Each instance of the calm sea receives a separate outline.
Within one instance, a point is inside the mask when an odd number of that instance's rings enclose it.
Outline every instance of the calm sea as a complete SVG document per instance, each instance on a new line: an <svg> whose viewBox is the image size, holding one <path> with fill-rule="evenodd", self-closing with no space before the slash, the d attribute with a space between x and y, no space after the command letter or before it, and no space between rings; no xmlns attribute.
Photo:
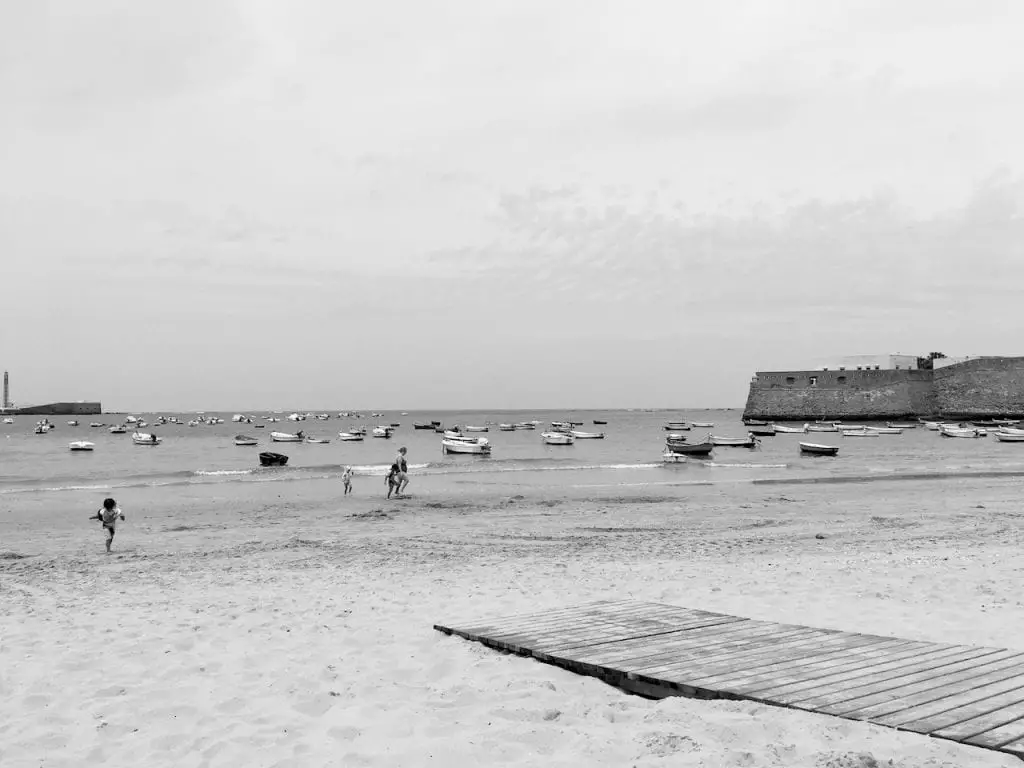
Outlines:
<svg viewBox="0 0 1024 768"><path fill-rule="evenodd" d="M170 414L187 423L152 427L158 414L137 412L164 441L157 447L134 446L129 434L111 435L106 428L90 428L88 416L76 428L55 417L57 428L48 434L34 435L35 416L19 416L14 425L0 425L0 493L12 503L16 495L86 491L99 492L121 488L219 484L224 494L250 483L292 483L340 476L343 466L351 465L357 475L382 475L399 447L405 445L417 491L448 492L475 486L512 494L517 488L674 486L695 483L729 483L756 480L816 480L837 482L902 475L1024 472L1024 444L996 442L992 437L974 440L944 438L921 427L875 438L846 438L834 433L801 435L785 434L764 438L757 449L718 447L710 458L669 465L662 462L667 420L714 422L713 429L695 428L688 433L690 442L699 442L708 431L721 436L745 436L740 409L733 410L444 412L385 413L381 418L350 419L333 413L328 421L287 422L268 423L256 412L252 424L231 423L232 412L204 414L225 419L225 424L186 426L196 413ZM443 455L438 433L413 429L413 422L435 420L452 424L488 426L493 452L489 457ZM540 433L553 419L583 422L579 429L606 432L604 440L578 440L573 446L546 446ZM352 425L370 426L400 423L392 439L367 438L360 443L338 441L337 434ZM332 440L329 444L271 443L270 431L296 431ZM800 456L799 440L840 445L836 458ZM260 468L257 453L268 449L290 456L287 468ZM498 432L497 423L540 420L536 431ZM259 447L236 447L232 438L240 432L260 438ZM86 439L96 444L91 453L69 452L68 442ZM104 413L95 420L117 424L122 417ZM594 419L608 422L594 427Z"/></svg>

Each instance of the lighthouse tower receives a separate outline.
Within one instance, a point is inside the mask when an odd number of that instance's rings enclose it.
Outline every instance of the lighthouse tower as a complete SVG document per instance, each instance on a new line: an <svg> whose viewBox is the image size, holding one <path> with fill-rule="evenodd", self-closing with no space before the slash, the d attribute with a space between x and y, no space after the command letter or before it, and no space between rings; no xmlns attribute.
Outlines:
<svg viewBox="0 0 1024 768"><path fill-rule="evenodd" d="M9 375L7 371L4 371L3 380L3 392L1 405L3 410L8 410L11 406L9 387Z"/></svg>

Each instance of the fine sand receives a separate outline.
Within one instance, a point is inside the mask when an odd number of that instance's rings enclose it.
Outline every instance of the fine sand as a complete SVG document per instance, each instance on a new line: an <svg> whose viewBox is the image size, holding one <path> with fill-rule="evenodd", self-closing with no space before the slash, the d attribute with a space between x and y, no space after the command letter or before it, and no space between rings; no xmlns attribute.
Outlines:
<svg viewBox="0 0 1024 768"><path fill-rule="evenodd" d="M53 495L42 505L6 497L0 509L0 766L25 766L774 766L819 768L1020 766L1013 757L882 727L745 702L638 698L591 679L439 633L431 625L463 617L510 614L607 598L637 598L764 619L940 642L1024 648L1020 480L941 480L829 485L740 485L661 489L579 489L548 498L438 494L423 477L413 499L385 502L377 482L357 478L355 497L342 498L340 483L268 485L229 499L215 488L185 490L172 499L155 491L118 498L128 517L107 557L98 525L85 520L100 499Z"/></svg>

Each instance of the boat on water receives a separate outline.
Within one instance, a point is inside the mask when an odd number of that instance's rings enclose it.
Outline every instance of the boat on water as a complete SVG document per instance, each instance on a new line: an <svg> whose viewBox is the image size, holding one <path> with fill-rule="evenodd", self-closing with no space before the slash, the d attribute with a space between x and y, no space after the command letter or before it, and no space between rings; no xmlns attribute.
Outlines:
<svg viewBox="0 0 1024 768"><path fill-rule="evenodd" d="M489 432L489 427L485 426L474 426L468 425L464 427L464 432L473 432L480 433Z"/></svg>
<svg viewBox="0 0 1024 768"><path fill-rule="evenodd" d="M97 422L93 422L88 425L92 428L101 428L107 425L104 423ZM13 420L10 422L13 423Z"/></svg>
<svg viewBox="0 0 1024 768"><path fill-rule="evenodd" d="M295 434L279 432L275 431L271 433L271 438L273 442L302 442L304 438L303 432L301 430Z"/></svg>
<svg viewBox="0 0 1024 768"><path fill-rule="evenodd" d="M516 428L514 424L501 423L498 425L499 431L515 431Z"/></svg>
<svg viewBox="0 0 1024 768"><path fill-rule="evenodd" d="M799 442L799 449L801 453L824 456L836 456L839 450L838 446L833 446L821 444L804 442Z"/></svg>
<svg viewBox="0 0 1024 768"><path fill-rule="evenodd" d="M389 439L392 437L393 428L386 426L375 426L372 431L372 437L376 438Z"/></svg>
<svg viewBox="0 0 1024 768"><path fill-rule="evenodd" d="M912 423L887 422L885 427L892 429L898 429L902 430L907 429L914 429L919 425Z"/></svg>
<svg viewBox="0 0 1024 768"><path fill-rule="evenodd" d="M570 445L574 444L576 438L569 432L550 431L541 433L542 441L548 445Z"/></svg>
<svg viewBox="0 0 1024 768"><path fill-rule="evenodd" d="M79 426L79 422L76 420L70 420L66 422L68 426L76 427Z"/></svg>
<svg viewBox="0 0 1024 768"><path fill-rule="evenodd" d="M158 445L162 442L162 438L152 433L146 433L137 431L132 433L131 437L132 441L135 445L146 446L153 446Z"/></svg>
<svg viewBox="0 0 1024 768"><path fill-rule="evenodd" d="M94 450L94 444L87 441L74 441L69 444L70 451L75 452L88 452Z"/></svg>
<svg viewBox="0 0 1024 768"><path fill-rule="evenodd" d="M265 425L260 424L256 424L252 426L254 427L252 428L259 429L265 429Z"/></svg>
<svg viewBox="0 0 1024 768"><path fill-rule="evenodd" d="M570 433L575 439L605 439L605 432L589 432L576 430L572 430Z"/></svg>
<svg viewBox="0 0 1024 768"><path fill-rule="evenodd" d="M716 425L712 422L698 422L691 422L691 427L702 428L712 428Z"/></svg>
<svg viewBox="0 0 1024 768"><path fill-rule="evenodd" d="M734 437L710 435L709 440L714 446L731 447L738 447L755 448L759 441L752 433L745 437Z"/></svg>
<svg viewBox="0 0 1024 768"><path fill-rule="evenodd" d="M790 427L779 425L774 426L776 434L803 434L807 432L806 426L796 427Z"/></svg>
<svg viewBox="0 0 1024 768"><path fill-rule="evenodd" d="M234 436L234 444L237 446L254 446L258 444L258 438L253 437L242 434Z"/></svg>
<svg viewBox="0 0 1024 768"><path fill-rule="evenodd" d="M842 429L840 434L844 437L878 437L879 433L865 429Z"/></svg>
<svg viewBox="0 0 1024 768"><path fill-rule="evenodd" d="M997 431L997 433L1013 435L1020 435L1024 436L1024 429L1009 427L1005 426L1001 426Z"/></svg>
<svg viewBox="0 0 1024 768"><path fill-rule="evenodd" d="M803 426L806 432L838 432L840 429L833 424L811 423L807 423Z"/></svg>
<svg viewBox="0 0 1024 768"><path fill-rule="evenodd" d="M565 432L567 433L571 431L573 427L573 423L566 421L552 421L550 424L550 431L559 432Z"/></svg>
<svg viewBox="0 0 1024 768"><path fill-rule="evenodd" d="M938 431L942 423L934 421L925 421L923 423L926 429L933 431Z"/></svg>
<svg viewBox="0 0 1024 768"><path fill-rule="evenodd" d="M489 455L491 452L491 446L487 438L451 438L446 436L442 438L441 442L443 453L448 454L462 454Z"/></svg>
<svg viewBox="0 0 1024 768"><path fill-rule="evenodd" d="M516 423L513 427L517 430L535 430L537 425L532 422L522 422L520 423Z"/></svg>
<svg viewBox="0 0 1024 768"><path fill-rule="evenodd" d="M987 430L975 428L966 428L952 427L944 424L939 430L940 436L951 438L962 438L973 439L985 437L988 433Z"/></svg>
<svg viewBox="0 0 1024 768"><path fill-rule="evenodd" d="M305 443L316 444L329 444L331 439L318 438L310 436L305 439Z"/></svg>
<svg viewBox="0 0 1024 768"><path fill-rule="evenodd" d="M870 426L865 429L881 435L900 435L904 432L902 427L889 426L885 427L876 427Z"/></svg>
<svg viewBox="0 0 1024 768"><path fill-rule="evenodd" d="M117 425L110 427L108 431L112 434L123 434L127 433L127 428L123 425Z"/></svg>
<svg viewBox="0 0 1024 768"><path fill-rule="evenodd" d="M749 433L755 436L763 437L764 436L775 436L777 430L775 426L771 424L764 426L753 426L749 428Z"/></svg>
<svg viewBox="0 0 1024 768"><path fill-rule="evenodd" d="M15 420L13 418L9 417L5 417L3 420L4 425L5 424L14 424Z"/></svg>
<svg viewBox="0 0 1024 768"><path fill-rule="evenodd" d="M1018 432L1020 431L1014 433L1001 431L997 431L993 433L997 441L1002 442L1024 442L1024 433Z"/></svg>
<svg viewBox="0 0 1024 768"><path fill-rule="evenodd" d="M606 420L600 420L594 419L593 422L594 425L604 425L608 424Z"/></svg>
<svg viewBox="0 0 1024 768"><path fill-rule="evenodd" d="M365 436L367 433L367 428L363 426L358 426L354 427L349 425L347 432L354 435L358 435Z"/></svg>
<svg viewBox="0 0 1024 768"><path fill-rule="evenodd" d="M38 424L34 429L34 434L45 434L52 430L52 426L47 424Z"/></svg>
<svg viewBox="0 0 1024 768"><path fill-rule="evenodd" d="M712 453L715 445L711 442L706 440L700 443L689 444L679 441L668 440L666 444L666 452L684 456L706 456Z"/></svg>
<svg viewBox="0 0 1024 768"><path fill-rule="evenodd" d="M763 420L747 418L743 418L742 423L746 426L765 426L769 423Z"/></svg>
<svg viewBox="0 0 1024 768"><path fill-rule="evenodd" d="M435 426L432 422L414 422L412 427L416 430L433 430Z"/></svg>
<svg viewBox="0 0 1024 768"><path fill-rule="evenodd" d="M288 460L288 456L282 454L271 452L263 452L259 454L259 459L261 466L283 466L287 464Z"/></svg>
<svg viewBox="0 0 1024 768"><path fill-rule="evenodd" d="M663 429L667 431L688 431L691 429L691 425L684 421L670 421L663 425Z"/></svg>
<svg viewBox="0 0 1024 768"><path fill-rule="evenodd" d="M364 435L350 432L339 432L338 436L340 441L354 442L355 441L364 441Z"/></svg>

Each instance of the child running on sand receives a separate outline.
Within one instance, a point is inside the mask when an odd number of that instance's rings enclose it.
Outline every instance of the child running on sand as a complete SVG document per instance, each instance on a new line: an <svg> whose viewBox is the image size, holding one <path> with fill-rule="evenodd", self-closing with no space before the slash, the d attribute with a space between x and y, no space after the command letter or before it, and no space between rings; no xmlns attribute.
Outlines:
<svg viewBox="0 0 1024 768"><path fill-rule="evenodd" d="M342 477L344 489L344 495L348 495L352 489L352 479L353 473L350 466L345 466Z"/></svg>
<svg viewBox="0 0 1024 768"><path fill-rule="evenodd" d="M117 506L116 501L112 498L108 498L104 500L102 508L95 513L90 519L97 519L101 521L104 530L106 534L106 552L109 554L111 550L111 546L115 535L117 522L125 520L124 514Z"/></svg>

